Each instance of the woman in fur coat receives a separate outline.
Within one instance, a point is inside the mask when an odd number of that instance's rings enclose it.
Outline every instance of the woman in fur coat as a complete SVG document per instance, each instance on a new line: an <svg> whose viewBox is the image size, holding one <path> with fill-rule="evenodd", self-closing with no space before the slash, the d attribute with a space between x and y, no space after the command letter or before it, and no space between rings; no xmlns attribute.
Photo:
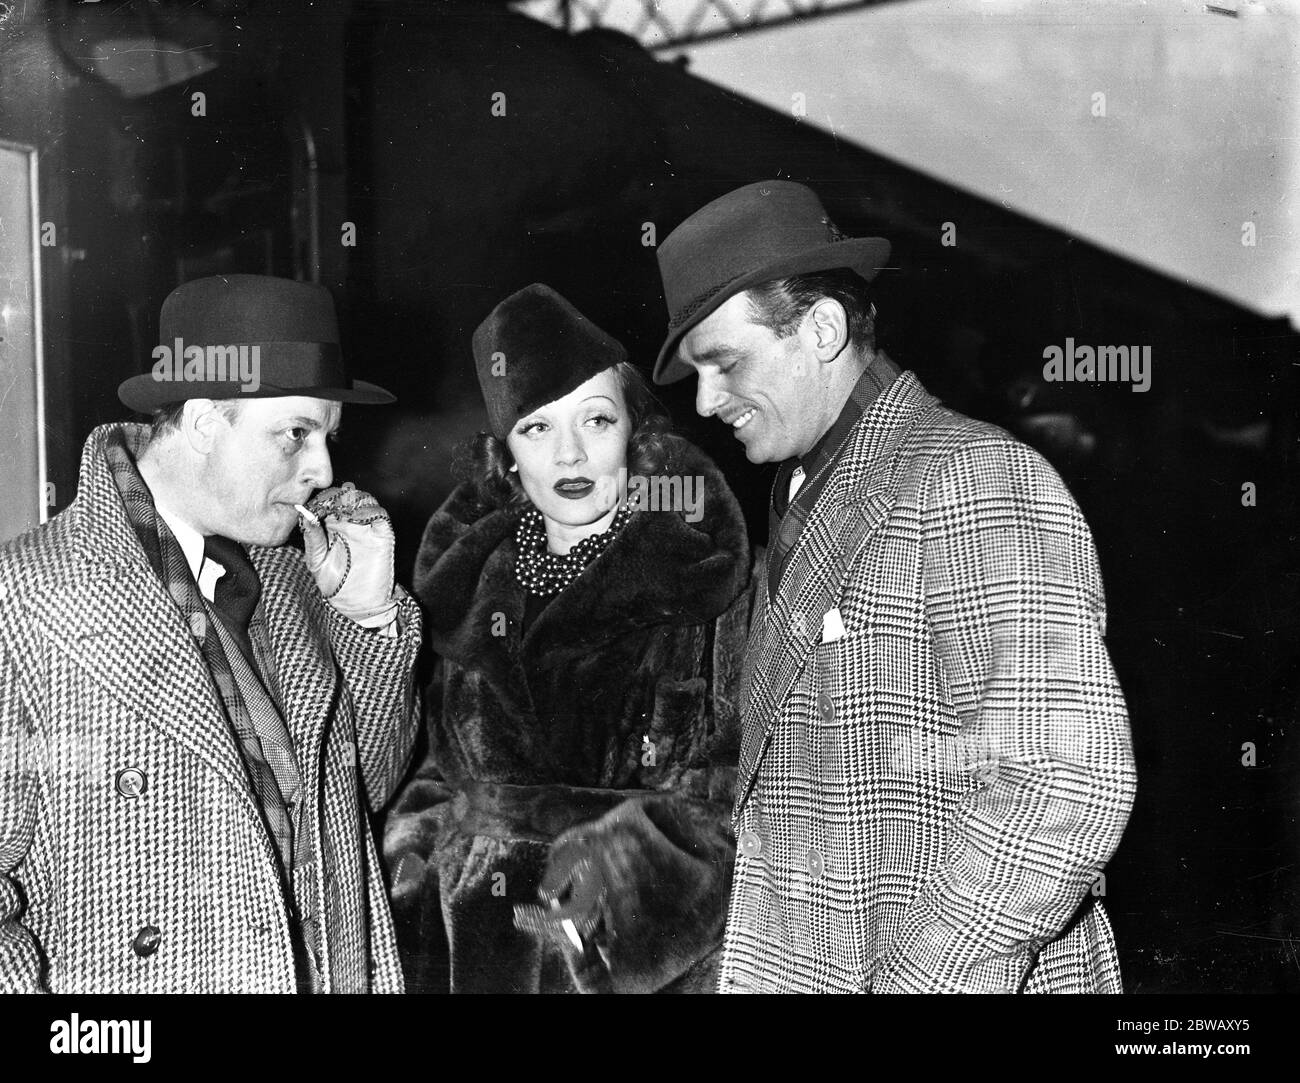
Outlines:
<svg viewBox="0 0 1300 1083"><path fill-rule="evenodd" d="M469 478L429 520L416 562L415 583L438 664L426 697L429 754L394 805L384 836L408 987L415 991L713 991L735 846L729 823L738 743L733 701L748 619L749 555L744 520L724 479L704 453L665 431L646 386L617 343L546 286L532 285L502 302L474 334L474 354L493 432L476 438Z"/></svg>

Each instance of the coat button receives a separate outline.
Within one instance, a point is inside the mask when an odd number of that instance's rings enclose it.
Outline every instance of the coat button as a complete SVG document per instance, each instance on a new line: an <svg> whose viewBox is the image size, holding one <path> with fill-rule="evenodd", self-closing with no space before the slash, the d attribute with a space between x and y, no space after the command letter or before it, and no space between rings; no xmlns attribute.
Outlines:
<svg viewBox="0 0 1300 1083"><path fill-rule="evenodd" d="M156 952L161 942L161 932L157 927L149 925L142 928L135 937L132 944L132 948L136 955L142 958L150 956Z"/></svg>
<svg viewBox="0 0 1300 1083"><path fill-rule="evenodd" d="M807 859L808 871L813 878L820 878L824 871L824 861L819 851L815 848L809 848Z"/></svg>
<svg viewBox="0 0 1300 1083"><path fill-rule="evenodd" d="M137 798L147 789L147 778L143 771L136 768L126 768L119 771L115 777L115 786L118 793L126 798Z"/></svg>
<svg viewBox="0 0 1300 1083"><path fill-rule="evenodd" d="M762 849L762 844L760 836L752 830L747 829L742 831L738 839L739 849L743 856L751 858L759 856Z"/></svg>
<svg viewBox="0 0 1300 1083"><path fill-rule="evenodd" d="M824 723L830 724L834 721L835 713L834 703L832 697L827 693L823 692L818 694L817 701L817 705L819 713Z"/></svg>

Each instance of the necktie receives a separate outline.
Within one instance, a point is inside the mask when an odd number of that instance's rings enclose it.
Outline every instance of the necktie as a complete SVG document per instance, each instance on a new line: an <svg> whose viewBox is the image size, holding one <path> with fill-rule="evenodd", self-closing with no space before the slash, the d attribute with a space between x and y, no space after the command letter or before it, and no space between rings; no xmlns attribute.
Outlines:
<svg viewBox="0 0 1300 1083"><path fill-rule="evenodd" d="M245 658L257 669L248 629L251 618L260 597L260 584L256 572L241 545L230 539L216 534L205 538L205 556L225 568L225 574L215 583L213 604L224 625L234 638Z"/></svg>
<svg viewBox="0 0 1300 1083"><path fill-rule="evenodd" d="M803 517L797 514L787 515L796 494L803 483L803 468L797 460L791 459L782 463L774 480L772 500L769 506L768 558L769 597L776 593L786 560L797 539L803 523ZM793 485L795 477L799 477L799 487Z"/></svg>

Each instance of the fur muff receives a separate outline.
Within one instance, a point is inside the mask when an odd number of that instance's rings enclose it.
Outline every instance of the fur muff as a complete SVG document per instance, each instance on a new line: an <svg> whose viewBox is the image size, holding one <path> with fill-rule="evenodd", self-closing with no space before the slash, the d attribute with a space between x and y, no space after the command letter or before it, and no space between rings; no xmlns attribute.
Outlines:
<svg viewBox="0 0 1300 1083"><path fill-rule="evenodd" d="M643 990L712 987L735 854L729 823L737 725L732 698L748 620L750 558L743 517L722 475L704 454L682 439L671 438L666 473L702 479L702 518L691 524L679 510L638 511L614 542L522 632L525 593L514 577L516 513L481 507L465 485L455 491L428 524L416 563L415 587L439 664L426 698L429 753L395 805L386 829L385 851L393 871L396 919L412 990L497 991ZM592 972L589 960L514 926L514 907L533 904L556 838L573 828L596 840L607 877L604 975Z"/></svg>
<svg viewBox="0 0 1300 1083"><path fill-rule="evenodd" d="M585 992L713 991L708 977L716 978L716 969L699 966L722 941L735 845L727 822L718 818L716 805L674 796L624 801L598 820L569 829L552 844L546 880L553 884L562 881L565 862L588 861L597 899L594 912L580 920L587 946L582 953L566 951L577 986ZM558 928L550 934L561 947L568 947Z"/></svg>

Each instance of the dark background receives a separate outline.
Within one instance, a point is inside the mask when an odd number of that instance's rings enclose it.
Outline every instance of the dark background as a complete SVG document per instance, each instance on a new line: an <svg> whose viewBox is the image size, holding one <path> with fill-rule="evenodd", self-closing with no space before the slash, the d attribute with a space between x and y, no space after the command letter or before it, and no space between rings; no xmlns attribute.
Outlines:
<svg viewBox="0 0 1300 1083"><path fill-rule="evenodd" d="M335 473L375 492L393 512L399 535L399 578L407 581L422 524L449 490L452 449L484 423L469 346L471 330L503 296L534 280L551 284L650 366L667 324L653 248L641 243L648 222L659 239L706 201L746 182L780 176L811 184L847 233L889 236L895 254L879 285L881 345L954 408L1005 426L1045 453L1069 484L1094 530L1108 593L1108 644L1130 705L1140 781L1137 806L1104 888L1131 991L1300 991L1296 906L1300 757L1297 753L1296 377L1300 340L1292 328L1160 275L717 88L612 31L565 35L490 3L240 2L77 4L54 0L0 0L0 138L36 144L41 153L41 220L56 222L59 245L44 250L49 465L61 508L73 497L81 445L92 426L124 418L115 385L146 367L163 297L184 279L233 270L319 279L335 293L355 374L396 390L398 407L347 409ZM87 62L99 39L133 34L174 39L216 61L212 70L130 97ZM1152 346L1152 390L1136 394L1124 385L1044 384L1042 350L1071 336L1077 343ZM751 466L723 427L694 416L691 381L662 393L677 426L717 459L743 501L756 545L764 541L768 470ZM945 221L959 223L958 247L938 243ZM1257 485L1257 507L1242 507L1241 485ZM340 244L343 222L356 224L356 247ZM206 94L207 116L191 115L193 92ZM1256 767L1243 766L1243 742L1254 742ZM491 114L496 92L506 94L506 116Z"/></svg>

